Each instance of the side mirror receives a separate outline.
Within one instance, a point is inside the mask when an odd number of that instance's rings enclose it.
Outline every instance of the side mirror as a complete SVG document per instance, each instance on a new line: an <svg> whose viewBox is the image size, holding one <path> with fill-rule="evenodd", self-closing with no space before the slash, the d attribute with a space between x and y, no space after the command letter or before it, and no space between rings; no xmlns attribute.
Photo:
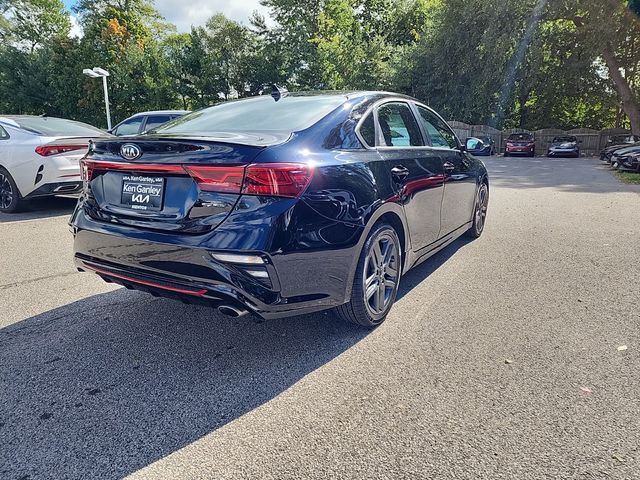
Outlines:
<svg viewBox="0 0 640 480"><path fill-rule="evenodd" d="M464 152L468 151L466 143L464 144L460 144L458 147L459 151Z"/></svg>

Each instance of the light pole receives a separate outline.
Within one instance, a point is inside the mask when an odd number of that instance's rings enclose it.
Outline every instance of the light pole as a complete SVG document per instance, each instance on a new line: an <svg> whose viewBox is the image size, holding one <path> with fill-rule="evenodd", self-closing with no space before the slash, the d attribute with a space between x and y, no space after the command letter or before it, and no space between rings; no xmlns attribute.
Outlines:
<svg viewBox="0 0 640 480"><path fill-rule="evenodd" d="M107 77L109 76L109 72L103 69L98 67L94 67L93 69L84 69L82 73L92 78L102 78L103 82L104 95L108 129L111 130L111 120L110 113L108 92L107 83Z"/></svg>

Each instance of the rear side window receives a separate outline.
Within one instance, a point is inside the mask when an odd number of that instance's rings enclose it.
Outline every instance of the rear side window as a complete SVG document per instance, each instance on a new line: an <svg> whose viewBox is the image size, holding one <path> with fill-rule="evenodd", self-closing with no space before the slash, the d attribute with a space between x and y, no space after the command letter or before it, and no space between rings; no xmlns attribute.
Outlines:
<svg viewBox="0 0 640 480"><path fill-rule="evenodd" d="M378 121L384 142L384 145L396 147L425 146L416 120L408 104L399 102L397 103L388 103L381 106L377 111L378 117Z"/></svg>
<svg viewBox="0 0 640 480"><path fill-rule="evenodd" d="M360 126L359 131L362 138L367 146L371 147L375 147L375 125L373 115L372 113L369 113Z"/></svg>
<svg viewBox="0 0 640 480"><path fill-rule="evenodd" d="M10 137L7 131L1 126L0 127L0 140L6 140L10 138Z"/></svg>
<svg viewBox="0 0 640 480"><path fill-rule="evenodd" d="M431 144L433 147L446 148L457 148L457 142L454 134L442 120L424 107L417 106L418 110L423 126L431 138Z"/></svg>
<svg viewBox="0 0 640 480"><path fill-rule="evenodd" d="M126 121L119 126L117 128L114 132L116 136L133 135L138 134L141 125L144 117L137 117L130 120Z"/></svg>
<svg viewBox="0 0 640 480"><path fill-rule="evenodd" d="M150 130L159 126L171 120L173 118L168 115L156 115L154 116L149 116L145 126L145 130Z"/></svg>

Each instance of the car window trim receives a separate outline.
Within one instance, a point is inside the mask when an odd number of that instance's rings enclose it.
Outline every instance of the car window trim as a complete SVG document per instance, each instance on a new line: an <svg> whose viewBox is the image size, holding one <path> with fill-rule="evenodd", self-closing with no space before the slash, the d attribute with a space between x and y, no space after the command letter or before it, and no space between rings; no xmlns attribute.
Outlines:
<svg viewBox="0 0 640 480"><path fill-rule="evenodd" d="M442 116L441 116L431 108L419 102L414 102L416 106L416 111L420 107L425 109L434 115L442 121L445 126L453 136L456 141L457 146L456 148L450 147L445 147L433 146L430 136L429 137L432 148L437 150L456 151L460 151L462 144L460 140L455 133Z"/></svg>
<svg viewBox="0 0 640 480"><path fill-rule="evenodd" d="M411 109L410 101L405 99L385 99L386 101L381 102L374 110L374 120L376 128L376 149L387 151L391 149L396 150L408 150L421 149L429 146L426 142L418 121L412 108ZM418 126L418 129L423 145L417 146L410 145L408 146L392 146L382 145L381 142L384 139L380 136L382 134L378 118L378 110L385 105L390 103L400 103L404 104L408 107L411 114L414 118L414 120Z"/></svg>
<svg viewBox="0 0 640 480"><path fill-rule="evenodd" d="M460 151L461 144L460 140L445 120L434 110L421 102L414 99L405 98L397 96L391 96L379 99L372 103L361 116L356 125L355 130L356 135L365 150L375 150L382 148L385 150L393 149L412 150L431 149L449 151ZM423 140L424 146L392 147L382 146L383 147L373 146L368 146L360 133L360 127L370 113L374 111L374 125L376 140L378 140L380 126L378 124L376 110L379 105L394 101L412 104L416 107L419 106L424 108L432 113L442 120L443 122L451 132L456 140L458 147L453 149L449 147L436 147L432 145L430 137L428 137L429 145L427 145L426 139L423 134ZM422 125L418 122L419 129L422 131Z"/></svg>
<svg viewBox="0 0 640 480"><path fill-rule="evenodd" d="M11 139L11 135L10 135L8 130L3 126L5 125L0 125L0 130L1 128L5 135L6 133L6 137L3 135L2 139L1 137L0 140L3 141L9 140Z"/></svg>

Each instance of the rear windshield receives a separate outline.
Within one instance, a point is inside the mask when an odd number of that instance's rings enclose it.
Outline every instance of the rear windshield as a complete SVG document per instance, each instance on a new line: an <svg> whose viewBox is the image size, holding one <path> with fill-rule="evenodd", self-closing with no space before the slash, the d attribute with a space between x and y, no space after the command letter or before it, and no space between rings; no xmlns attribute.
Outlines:
<svg viewBox="0 0 640 480"><path fill-rule="evenodd" d="M511 134L508 138L508 140L519 141L528 141L533 140L533 136L530 134L522 133L520 134Z"/></svg>
<svg viewBox="0 0 640 480"><path fill-rule="evenodd" d="M338 107L346 102L346 96L286 96L277 101L268 95L249 99L227 102L189 114L150 131L149 133L206 135L215 132L264 131L292 132L302 130L312 125Z"/></svg>
<svg viewBox="0 0 640 480"><path fill-rule="evenodd" d="M13 117L13 120L22 128L36 134L48 136L98 136L107 135L104 131L87 124L70 120L51 117Z"/></svg>
<svg viewBox="0 0 640 480"><path fill-rule="evenodd" d="M561 142L575 142L577 141L576 137L568 136L562 136L560 137L555 137L553 140L554 143Z"/></svg>

